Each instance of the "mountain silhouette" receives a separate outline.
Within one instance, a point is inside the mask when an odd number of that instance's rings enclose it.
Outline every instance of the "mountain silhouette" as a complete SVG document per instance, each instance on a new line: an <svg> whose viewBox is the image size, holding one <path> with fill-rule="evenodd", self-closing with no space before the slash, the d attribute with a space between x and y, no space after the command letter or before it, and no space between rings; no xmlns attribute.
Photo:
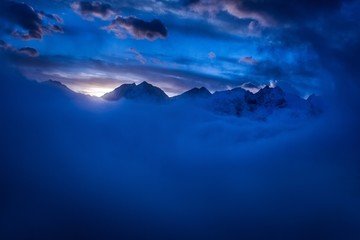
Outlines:
<svg viewBox="0 0 360 240"><path fill-rule="evenodd" d="M165 93L164 91L159 88L152 85L145 81L138 85L134 84L136 83L130 84L124 84L110 92L103 95L102 98L109 101L116 101L124 98L126 99L137 100L141 100L161 102L166 100L169 98Z"/></svg>

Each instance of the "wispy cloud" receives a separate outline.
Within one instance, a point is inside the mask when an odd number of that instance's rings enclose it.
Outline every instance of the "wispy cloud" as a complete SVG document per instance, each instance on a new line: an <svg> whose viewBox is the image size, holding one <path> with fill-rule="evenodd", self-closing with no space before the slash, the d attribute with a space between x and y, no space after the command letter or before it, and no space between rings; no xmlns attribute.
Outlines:
<svg viewBox="0 0 360 240"><path fill-rule="evenodd" d="M134 53L136 58L140 63L145 64L147 61L144 57L138 50L134 48L130 48L129 51L133 53L133 55Z"/></svg>
<svg viewBox="0 0 360 240"><path fill-rule="evenodd" d="M149 22L140 19L132 16L126 17L117 16L111 23L111 24L103 28L110 32L114 32L118 38L126 38L129 33L133 38L140 39L155 40L158 38L166 38L168 34L167 30L161 21L157 19L155 19Z"/></svg>
<svg viewBox="0 0 360 240"><path fill-rule="evenodd" d="M71 6L74 11L80 15L85 19L89 20L93 20L95 17L103 20L107 20L111 18L116 12L115 11L110 4L94 1L91 2L83 1L72 2Z"/></svg>
<svg viewBox="0 0 360 240"><path fill-rule="evenodd" d="M3 49L8 55L17 54L25 55L31 57L37 57L39 56L39 52L34 48L30 47L26 47L18 48L20 49L15 48L9 44L2 40L0 40L0 49Z"/></svg>

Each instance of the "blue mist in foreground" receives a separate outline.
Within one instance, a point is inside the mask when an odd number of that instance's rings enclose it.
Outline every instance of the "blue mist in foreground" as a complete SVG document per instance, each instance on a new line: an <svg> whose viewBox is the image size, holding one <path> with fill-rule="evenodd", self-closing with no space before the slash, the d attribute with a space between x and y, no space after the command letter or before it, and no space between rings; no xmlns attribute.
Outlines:
<svg viewBox="0 0 360 240"><path fill-rule="evenodd" d="M171 105L123 101L109 103L99 99L79 97L51 86L47 86L25 80L12 69L3 68L0 92L1 111L0 126L1 137L0 166L0 239L348 239L360 239L360 204L359 161L360 157L358 115L346 101L334 105L336 96L328 98L329 110L320 116L304 119L274 114L265 121L214 114L188 102Z"/></svg>

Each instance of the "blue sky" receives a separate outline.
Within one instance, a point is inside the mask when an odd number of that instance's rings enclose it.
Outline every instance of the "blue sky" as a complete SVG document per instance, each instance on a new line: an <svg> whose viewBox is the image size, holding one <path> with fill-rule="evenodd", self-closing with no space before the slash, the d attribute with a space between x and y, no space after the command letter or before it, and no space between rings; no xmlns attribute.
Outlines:
<svg viewBox="0 0 360 240"><path fill-rule="evenodd" d="M22 4L18 2L4 1L1 21L4 27L0 31L0 38L7 47L2 47L9 60L21 70L26 77L39 81L51 79L60 81L76 91L99 96L124 83L148 81L162 88L170 95L175 95L194 87L204 86L213 91L233 88L247 82L251 82L261 87L271 82L304 96L314 93L319 94L333 90L336 84L333 74L329 74L331 60L328 56L334 56L333 50L347 52L347 46L358 37L358 18L351 10L360 8L357 1L297 1L292 4L279 0L258 2L251 0L225 0L221 1L207 0L135 1L129 0L92 2L28 0ZM23 23L34 21L37 15L41 21L36 23L41 26L41 37L30 33L31 27ZM35 14L23 15L19 9L25 9Z"/></svg>

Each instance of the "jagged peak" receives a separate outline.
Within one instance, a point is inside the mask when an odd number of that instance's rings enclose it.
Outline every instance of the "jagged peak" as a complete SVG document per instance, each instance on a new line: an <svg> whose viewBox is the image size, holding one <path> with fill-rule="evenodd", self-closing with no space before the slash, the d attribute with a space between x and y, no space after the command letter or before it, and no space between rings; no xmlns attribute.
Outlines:
<svg viewBox="0 0 360 240"><path fill-rule="evenodd" d="M155 86L151 84L146 81L144 81L139 84L137 85L140 86Z"/></svg>
<svg viewBox="0 0 360 240"><path fill-rule="evenodd" d="M204 87L195 87L183 93L182 94L177 96L177 98L184 98L182 97L188 98L205 97L211 96L212 95L208 89Z"/></svg>
<svg viewBox="0 0 360 240"><path fill-rule="evenodd" d="M201 93L207 93L211 94L209 90L208 89L204 87L200 87L199 89L199 87L195 87L195 88L189 90L188 92L191 91Z"/></svg>
<svg viewBox="0 0 360 240"><path fill-rule="evenodd" d="M122 84L114 89L114 90L118 89L122 87L129 86L136 86L136 84L134 83L126 83Z"/></svg>

